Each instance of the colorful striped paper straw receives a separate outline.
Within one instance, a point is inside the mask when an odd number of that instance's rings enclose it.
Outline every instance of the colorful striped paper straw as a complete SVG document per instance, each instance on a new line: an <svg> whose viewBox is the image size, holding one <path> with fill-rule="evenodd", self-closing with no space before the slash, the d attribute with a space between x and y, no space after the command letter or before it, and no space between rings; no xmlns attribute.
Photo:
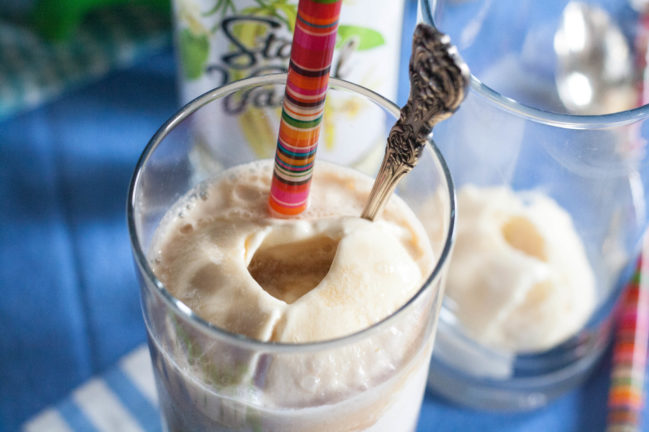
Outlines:
<svg viewBox="0 0 649 432"><path fill-rule="evenodd" d="M626 288L621 300L614 345L612 374L608 400L608 409L607 432L634 432L640 430L644 403L644 386L647 356L647 346L649 342L649 236L646 236L641 256L638 261L636 271L631 281ZM649 102L647 59L649 54L649 15L643 11L640 16L636 38L634 42L635 64L640 78L637 83L638 107ZM643 139L636 139L631 141L636 149L641 149L644 145ZM635 134L640 137L640 124L632 125Z"/></svg>
<svg viewBox="0 0 649 432"><path fill-rule="evenodd" d="M312 174L319 137L330 70L336 38L342 0L299 0L297 15L278 139L269 202L270 211L274 216L286 217L296 215L305 210L307 206Z"/></svg>
<svg viewBox="0 0 649 432"><path fill-rule="evenodd" d="M627 286L621 302L616 330L613 355L613 366L608 401L608 413L607 432L631 432L640 430L644 403L644 389L645 371L647 356L647 347L649 340L649 242L645 240L643 251L631 282Z"/></svg>

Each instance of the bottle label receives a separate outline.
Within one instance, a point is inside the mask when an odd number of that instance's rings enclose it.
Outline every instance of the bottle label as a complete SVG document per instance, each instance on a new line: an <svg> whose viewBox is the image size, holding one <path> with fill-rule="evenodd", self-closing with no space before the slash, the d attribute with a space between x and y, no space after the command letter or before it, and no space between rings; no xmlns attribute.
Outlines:
<svg viewBox="0 0 649 432"><path fill-rule="evenodd" d="M298 0L174 0L175 26L175 39L179 69L179 85L181 102L186 103L205 92L233 81L248 77L287 71L297 10ZM392 100L396 98L403 14L405 0L344 0L338 30L338 36L331 69L332 76L362 85ZM319 151L341 153L339 142L354 142L354 148L337 155L347 159L360 157L378 134L384 135L384 117L376 109L364 110L355 109L349 98L348 107L341 96L327 102ZM274 140L254 135L271 131L253 110L280 107L283 94L279 89L273 93L254 91L239 97L224 100L220 109L237 116L240 130L230 132L244 137L257 157L269 157L274 153ZM360 119L365 126L361 138L358 126Z"/></svg>

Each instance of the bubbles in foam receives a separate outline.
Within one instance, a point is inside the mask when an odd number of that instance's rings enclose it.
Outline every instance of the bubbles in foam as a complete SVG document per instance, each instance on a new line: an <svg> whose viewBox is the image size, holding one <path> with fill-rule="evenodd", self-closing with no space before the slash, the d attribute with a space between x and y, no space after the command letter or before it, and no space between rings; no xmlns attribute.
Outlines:
<svg viewBox="0 0 649 432"><path fill-rule="evenodd" d="M377 263L375 266L375 271L380 274L383 274L388 275L394 273L394 268L390 263L386 263L384 262L382 263Z"/></svg>
<svg viewBox="0 0 649 432"><path fill-rule="evenodd" d="M310 392L314 392L318 387L320 383L320 378L316 376L312 375L304 375L300 380L300 386L304 389Z"/></svg>
<svg viewBox="0 0 649 432"><path fill-rule="evenodd" d="M367 390L369 388L368 377L365 368L361 366L358 366L355 371L356 376L360 379L359 387L363 390ZM362 360L358 362L359 365L363 365ZM362 357L359 352L358 358Z"/></svg>
<svg viewBox="0 0 649 432"><path fill-rule="evenodd" d="M236 219L249 219L253 218L254 214L253 212L247 209L243 208L233 208L229 209L224 212L224 216L227 218Z"/></svg>
<svg viewBox="0 0 649 432"><path fill-rule="evenodd" d="M395 336L401 336L403 332L399 329L397 327L391 326L389 330L392 335Z"/></svg>
<svg viewBox="0 0 649 432"><path fill-rule="evenodd" d="M234 187L233 196L240 200L246 202L254 202L260 199L262 194L261 190L253 185L247 184L240 184Z"/></svg>
<svg viewBox="0 0 649 432"><path fill-rule="evenodd" d="M210 262L214 264L218 265L222 262L224 254L221 249L220 249L215 245L209 244L202 248Z"/></svg>
<svg viewBox="0 0 649 432"><path fill-rule="evenodd" d="M153 255L151 259L154 265L160 265L162 261L162 252L161 250L157 250Z"/></svg>
<svg viewBox="0 0 649 432"><path fill-rule="evenodd" d="M207 184L204 182L198 185L197 192L201 200L205 201L209 198L208 188Z"/></svg>

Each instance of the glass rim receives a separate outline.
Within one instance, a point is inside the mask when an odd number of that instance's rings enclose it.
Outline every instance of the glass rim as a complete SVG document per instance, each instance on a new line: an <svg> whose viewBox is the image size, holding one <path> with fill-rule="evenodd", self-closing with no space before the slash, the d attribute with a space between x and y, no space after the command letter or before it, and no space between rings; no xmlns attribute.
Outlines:
<svg viewBox="0 0 649 432"><path fill-rule="evenodd" d="M441 278L443 265L449 260L455 235L455 218L456 212L455 191L449 168L441 153L432 140L428 138L426 146L440 166L446 185L446 192L449 197L449 225L445 233L444 244L438 256L433 269L416 293L403 305L386 317L368 327L345 336L319 341L303 343L267 342L255 339L223 329L202 318L184 303L172 295L154 273L138 238L138 232L135 221L135 202L141 174L149 159L158 146L175 127L192 114L211 102L227 94L263 84L276 84L285 85L287 73L278 73L238 80L202 94L179 109L157 130L145 147L136 164L129 184L126 212L130 243L135 262L145 281L146 289L150 289L148 282L152 282L156 289L151 289L166 305L194 326L202 331L246 347L279 353L319 351L358 341L388 325L397 317L406 313L410 306L420 298L429 286ZM377 93L359 85L343 80L330 77L328 87L346 90L367 98L397 118L400 114L400 108L391 101Z"/></svg>
<svg viewBox="0 0 649 432"><path fill-rule="evenodd" d="M613 128L633 124L649 117L649 104L618 112L594 115L583 115L564 113L558 113L541 109L523 103L504 95L487 85L471 72L470 89L480 96L485 98L501 108L527 120L551 126L569 129L585 129L592 130ZM443 32L435 23L433 11L439 0L419 0L422 6L420 9L424 22Z"/></svg>

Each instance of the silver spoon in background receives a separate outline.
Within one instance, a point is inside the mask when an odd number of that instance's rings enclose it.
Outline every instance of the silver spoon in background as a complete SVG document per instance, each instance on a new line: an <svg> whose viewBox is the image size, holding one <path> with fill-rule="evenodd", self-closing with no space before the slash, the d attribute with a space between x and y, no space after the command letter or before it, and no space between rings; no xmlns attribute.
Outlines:
<svg viewBox="0 0 649 432"><path fill-rule="evenodd" d="M383 161L376 178L367 203L361 217L372 221L382 210L400 180L415 166L421 155L434 125L452 115L464 100L470 76L468 67L461 58L456 48L450 44L450 37L430 26L420 23L415 30L413 38L412 52L409 65L410 89L409 99L400 112L400 117L390 131Z"/></svg>
<svg viewBox="0 0 649 432"><path fill-rule="evenodd" d="M619 28L611 19L606 11L597 6L577 1L570 1L564 9L554 39L554 49L557 55L557 65L556 84L559 97L569 113L588 115L604 114L622 111L635 107L637 99L634 83L634 74L633 59L627 41Z"/></svg>

